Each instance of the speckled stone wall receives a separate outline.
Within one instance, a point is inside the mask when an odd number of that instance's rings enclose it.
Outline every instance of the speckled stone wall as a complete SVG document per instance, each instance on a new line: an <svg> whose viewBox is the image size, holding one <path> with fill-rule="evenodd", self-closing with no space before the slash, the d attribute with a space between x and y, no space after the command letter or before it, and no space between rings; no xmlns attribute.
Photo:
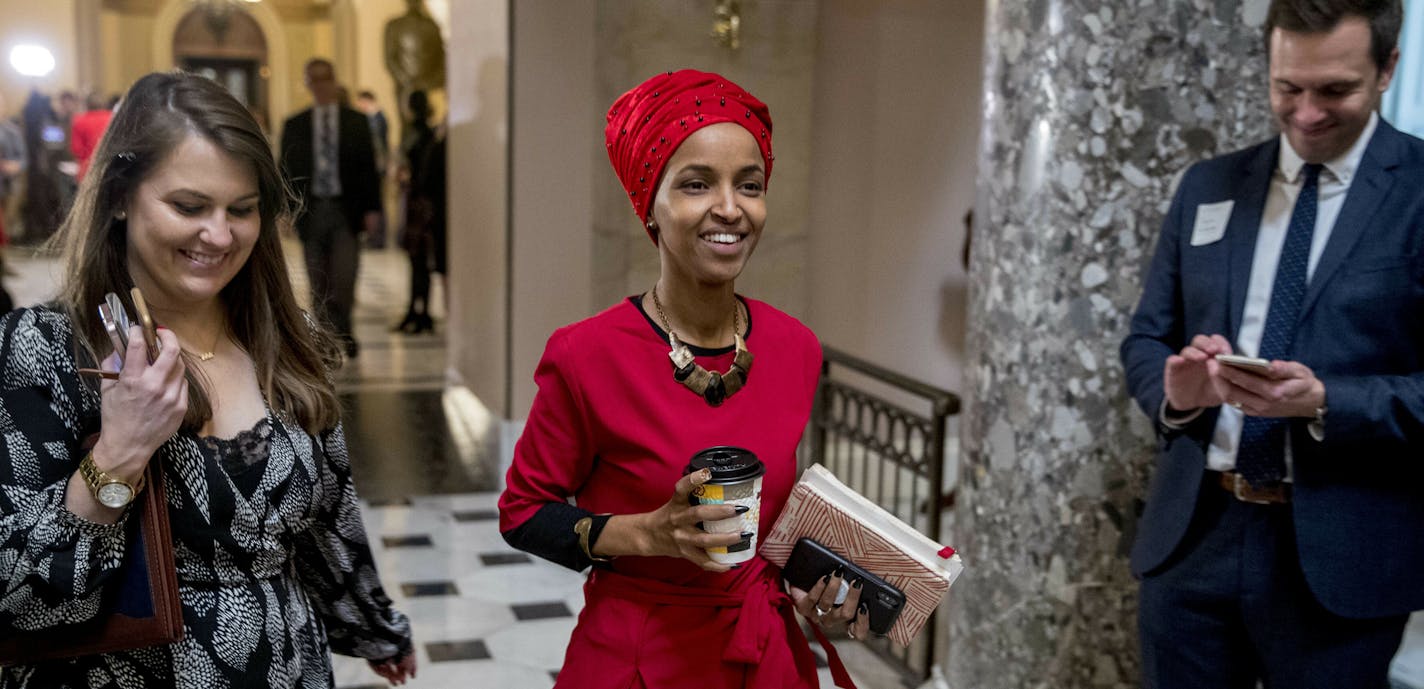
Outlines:
<svg viewBox="0 0 1424 689"><path fill-rule="evenodd" d="M1125 562L1137 501L1144 496L1154 448L1149 423L1126 396L1117 353L1176 180L1188 164L1271 136L1261 29L1268 0L989 0L977 218L970 276L968 409L965 416L956 540L969 569L952 594L950 658L944 667L954 689L1130 687L1138 684L1135 611L1136 587Z"/></svg>

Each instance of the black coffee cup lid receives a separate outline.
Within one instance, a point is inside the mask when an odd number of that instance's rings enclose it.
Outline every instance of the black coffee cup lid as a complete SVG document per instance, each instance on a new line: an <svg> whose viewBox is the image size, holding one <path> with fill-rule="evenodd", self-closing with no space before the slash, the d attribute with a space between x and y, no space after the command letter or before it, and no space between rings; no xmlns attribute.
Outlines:
<svg viewBox="0 0 1424 689"><path fill-rule="evenodd" d="M732 446L716 446L699 451L693 456L684 473L690 473L706 468L711 468L712 478L706 483L713 484L734 483L751 479L761 476L765 473L765 467L755 454L746 449Z"/></svg>

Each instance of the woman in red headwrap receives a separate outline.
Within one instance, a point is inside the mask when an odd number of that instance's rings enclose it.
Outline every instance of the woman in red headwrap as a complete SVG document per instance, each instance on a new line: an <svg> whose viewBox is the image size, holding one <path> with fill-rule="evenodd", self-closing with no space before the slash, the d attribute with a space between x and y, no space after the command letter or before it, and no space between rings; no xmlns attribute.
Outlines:
<svg viewBox="0 0 1424 689"><path fill-rule="evenodd" d="M852 636L865 637L869 625L855 585L836 607L842 577L830 571L809 593L784 587L778 568L758 556L736 566L714 562L705 548L738 545L748 534L708 534L699 525L739 515L732 505L689 506L689 494L710 477L706 470L682 474L692 455L710 446L733 445L752 450L765 465L758 532L766 534L785 504L796 477L796 449L809 417L821 367L820 342L804 324L764 303L737 295L734 285L757 245L766 221L765 191L772 167L771 121L765 104L720 75L686 70L654 76L618 99L610 109L605 133L610 161L660 254L660 276L650 290L552 334L535 375L539 389L500 499L501 529L508 543L574 569L593 567L585 588L585 603L556 686L607 689L682 687L817 687L816 663L792 610L825 627L846 623ZM822 639L839 686L852 686L832 648Z"/></svg>

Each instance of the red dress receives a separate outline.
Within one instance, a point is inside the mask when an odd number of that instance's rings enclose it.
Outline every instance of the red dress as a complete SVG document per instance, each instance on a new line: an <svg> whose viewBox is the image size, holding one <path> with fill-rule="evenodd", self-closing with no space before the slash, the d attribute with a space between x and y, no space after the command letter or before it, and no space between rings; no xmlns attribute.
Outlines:
<svg viewBox="0 0 1424 689"><path fill-rule="evenodd" d="M693 453L713 445L734 445L750 449L766 464L759 531L766 534L785 504L796 477L796 449L809 418L821 366L821 348L815 335L797 320L761 302L746 299L749 321L747 346L755 358L746 386L715 408L674 380L667 341L631 299L552 334L535 375L538 390L500 502L502 532L517 528L547 504L574 497L578 507L596 513L628 514L655 510L666 502ZM601 689L711 687L818 687L814 660L781 585L778 568L758 557L725 574L707 572L685 560L665 557L622 557L594 570L585 586L586 606L580 615L556 686ZM727 371L734 353L697 357L709 371Z"/></svg>

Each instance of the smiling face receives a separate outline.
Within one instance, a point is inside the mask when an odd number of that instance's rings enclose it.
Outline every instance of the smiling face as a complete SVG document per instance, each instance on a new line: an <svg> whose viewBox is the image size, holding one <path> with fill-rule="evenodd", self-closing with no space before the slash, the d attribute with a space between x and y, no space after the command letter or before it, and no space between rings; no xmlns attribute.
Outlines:
<svg viewBox="0 0 1424 689"><path fill-rule="evenodd" d="M691 281L697 285L712 286L732 282L741 273L757 244L765 222L765 167L757 142L745 128L733 123L720 123L697 130L681 144L668 162L653 205L652 216L658 229L658 242L664 275Z"/></svg>
<svg viewBox="0 0 1424 689"><path fill-rule="evenodd" d="M1364 130L1390 82L1398 54L1397 49L1381 71L1371 57L1371 35L1369 23L1361 17L1346 17L1328 32L1298 33L1275 28L1270 43L1270 101L1277 124L1295 151L1308 163L1322 163L1336 158L1348 151Z"/></svg>
<svg viewBox="0 0 1424 689"><path fill-rule="evenodd" d="M190 134L139 185L127 204L127 261L130 275L152 305L160 309L197 308L210 305L246 262L259 235L261 226L257 178L251 164L230 154L200 135Z"/></svg>

